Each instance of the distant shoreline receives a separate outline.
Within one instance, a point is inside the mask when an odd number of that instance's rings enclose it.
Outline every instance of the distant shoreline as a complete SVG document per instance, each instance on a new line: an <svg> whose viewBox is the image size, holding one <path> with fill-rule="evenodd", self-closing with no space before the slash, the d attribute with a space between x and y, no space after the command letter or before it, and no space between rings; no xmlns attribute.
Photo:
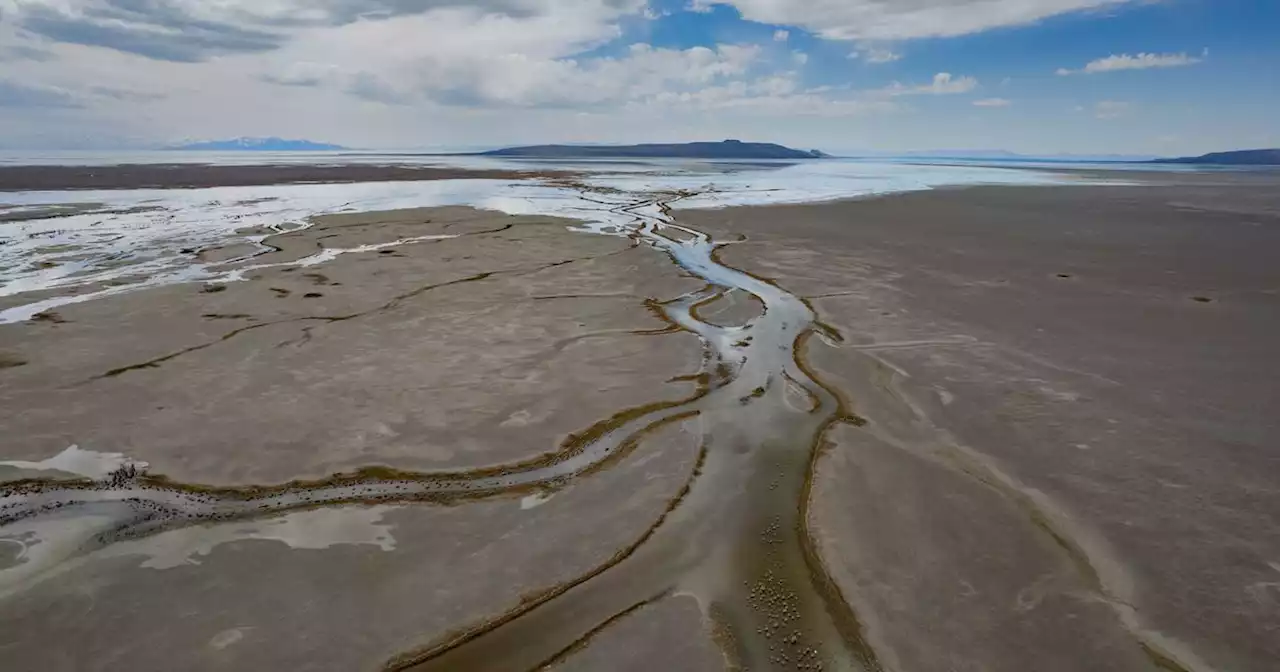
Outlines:
<svg viewBox="0 0 1280 672"><path fill-rule="evenodd" d="M167 164L125 164L105 166L0 165L0 192L35 191L203 188L230 186L255 186L279 184L380 182L439 180L444 179L526 179L540 177L563 177L574 174L570 171L536 170L465 169L420 166L340 165L220 165L171 163Z"/></svg>

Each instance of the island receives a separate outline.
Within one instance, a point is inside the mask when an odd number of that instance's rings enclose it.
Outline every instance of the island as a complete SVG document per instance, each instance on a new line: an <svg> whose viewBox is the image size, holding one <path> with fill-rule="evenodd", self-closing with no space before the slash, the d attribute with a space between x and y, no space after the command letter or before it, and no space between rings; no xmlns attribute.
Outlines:
<svg viewBox="0 0 1280 672"><path fill-rule="evenodd" d="M336 144L322 143L299 139L284 139L276 137L257 138L244 137L236 139L204 141L182 144L168 149L194 151L331 151L344 150L349 148Z"/></svg>
<svg viewBox="0 0 1280 672"><path fill-rule="evenodd" d="M1210 153L1195 157L1188 157L1157 159L1151 163L1178 164L1223 165L1256 166L1280 166L1280 147L1270 149L1256 149Z"/></svg>
<svg viewBox="0 0 1280 672"><path fill-rule="evenodd" d="M787 159L791 160L829 158L828 154L815 150L799 150L772 143L745 142L730 139L719 142L699 142L664 144L610 145L539 145L506 148L480 153L485 156L534 158L683 158L706 159Z"/></svg>

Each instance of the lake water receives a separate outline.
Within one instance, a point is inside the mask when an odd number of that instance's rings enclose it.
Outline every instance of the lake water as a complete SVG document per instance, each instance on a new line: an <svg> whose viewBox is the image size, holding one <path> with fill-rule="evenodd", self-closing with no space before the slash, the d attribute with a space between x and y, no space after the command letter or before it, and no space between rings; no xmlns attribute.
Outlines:
<svg viewBox="0 0 1280 672"><path fill-rule="evenodd" d="M581 220L587 228L601 233L625 227L630 220L585 202L580 191L533 178L516 180L467 179L339 184L301 184L179 189L43 191L0 193L0 297L52 289L79 293L34 301L0 312L0 322L20 320L48 307L161 284L228 279L222 264L200 263L194 251L240 241L257 247L271 233L307 226L311 216L329 213L456 205L466 205L513 214L551 215ZM149 152L145 153L47 154L37 157L14 154L0 156L0 163L100 164L195 161L230 165L284 163L333 164L368 163L535 170L568 169L584 174L582 182L629 195L696 190L700 195L678 201L676 208L707 208L821 201L959 185L992 184L1040 185L1079 182L1084 176L1019 167L835 159L803 162L769 161L740 162L683 160L567 161L514 160L483 157L352 153L245 153ZM64 211L52 212L49 205L72 206Z"/></svg>

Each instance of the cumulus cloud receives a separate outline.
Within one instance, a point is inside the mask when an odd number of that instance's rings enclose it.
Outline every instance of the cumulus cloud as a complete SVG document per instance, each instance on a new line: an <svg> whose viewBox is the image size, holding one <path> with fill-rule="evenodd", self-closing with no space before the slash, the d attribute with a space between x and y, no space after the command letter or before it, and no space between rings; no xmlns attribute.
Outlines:
<svg viewBox="0 0 1280 672"><path fill-rule="evenodd" d="M773 40L779 42L784 42L788 40L790 35L789 31L779 29L774 32L773 36Z"/></svg>
<svg viewBox="0 0 1280 672"><path fill-rule="evenodd" d="M1083 68L1074 70L1060 67L1055 73L1060 76L1067 76L1077 74L1094 74L1112 71L1178 67L1193 65L1202 62L1209 55L1206 48L1199 57L1189 55L1185 53L1175 53L1161 54L1141 52L1135 55L1123 54L1115 54L1089 62Z"/></svg>
<svg viewBox="0 0 1280 672"><path fill-rule="evenodd" d="M691 0L690 7L705 11L716 5L733 6L746 19L763 23L797 25L829 39L895 40L966 35L996 28L1030 24L1054 16L1080 11L1116 6L1141 0L836 0L821 2L810 0Z"/></svg>
<svg viewBox="0 0 1280 672"><path fill-rule="evenodd" d="M1100 101L1094 104L1094 116L1099 119L1114 119L1124 116L1130 112L1132 108L1132 104L1124 101Z"/></svg>
<svg viewBox="0 0 1280 672"><path fill-rule="evenodd" d="M861 58L868 63L875 64L880 64L894 62L902 58L901 54L892 51L884 48L873 48L854 51L848 56L854 59Z"/></svg>
<svg viewBox="0 0 1280 672"><path fill-rule="evenodd" d="M941 72L935 75L930 83L918 85L905 85L897 81L879 92L889 96L920 95L948 95L966 93L977 87L979 80L968 76L954 77L951 73Z"/></svg>
<svg viewBox="0 0 1280 672"><path fill-rule="evenodd" d="M666 10L658 11L649 6L645 6L642 11L642 15L644 19L651 21L671 15L670 10Z"/></svg>
<svg viewBox="0 0 1280 672"><path fill-rule="evenodd" d="M972 105L980 107L1009 107L1012 103L1010 100L1002 98L986 98L986 99L973 100Z"/></svg>
<svg viewBox="0 0 1280 672"><path fill-rule="evenodd" d="M658 48L640 42L631 46L624 55L615 58L573 59L538 58L523 54L501 53L477 53L464 56L426 55L408 64L406 78L408 88L435 102L451 105L480 105L504 107L566 107L616 104L669 91L676 92L708 86L728 78L741 77L760 56L761 48L755 45L718 45L714 48L697 47L681 50Z"/></svg>

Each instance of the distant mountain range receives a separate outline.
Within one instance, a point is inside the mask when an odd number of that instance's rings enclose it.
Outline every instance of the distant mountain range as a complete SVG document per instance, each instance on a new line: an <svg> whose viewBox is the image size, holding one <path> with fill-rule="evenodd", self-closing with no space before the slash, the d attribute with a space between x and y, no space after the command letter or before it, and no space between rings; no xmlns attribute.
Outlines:
<svg viewBox="0 0 1280 672"><path fill-rule="evenodd" d="M168 149L196 151L331 151L348 149L339 145L296 139L284 139L275 137L259 138L242 137L233 139L196 142L171 147Z"/></svg>
<svg viewBox="0 0 1280 672"><path fill-rule="evenodd" d="M1255 149L1253 150L1245 150L1211 153L1195 157L1186 157L1155 160L1151 163L1180 164L1221 165L1280 165L1280 149Z"/></svg>
<svg viewBox="0 0 1280 672"><path fill-rule="evenodd" d="M721 142L700 142L664 144L610 145L539 145L507 148L480 153L484 156L542 158L685 158L708 159L810 159L827 158L827 155L817 150L798 150L771 143L756 143L733 140L726 140Z"/></svg>

